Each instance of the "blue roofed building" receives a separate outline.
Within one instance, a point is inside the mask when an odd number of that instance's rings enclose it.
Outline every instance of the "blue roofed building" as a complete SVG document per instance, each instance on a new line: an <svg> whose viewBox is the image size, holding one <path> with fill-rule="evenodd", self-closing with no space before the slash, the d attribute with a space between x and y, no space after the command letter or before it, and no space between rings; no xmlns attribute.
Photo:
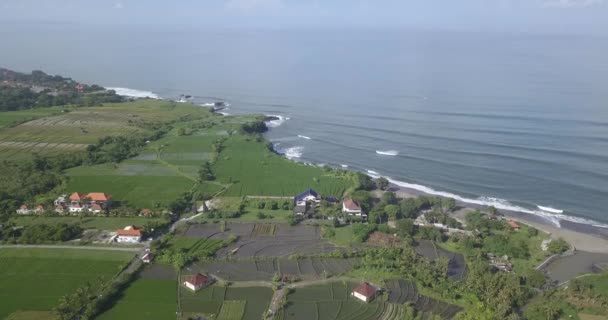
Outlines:
<svg viewBox="0 0 608 320"><path fill-rule="evenodd" d="M321 198L318 193L311 189L309 189L304 192L294 197L294 213L299 216L310 217L314 214L314 210L315 206L319 204L321 200Z"/></svg>

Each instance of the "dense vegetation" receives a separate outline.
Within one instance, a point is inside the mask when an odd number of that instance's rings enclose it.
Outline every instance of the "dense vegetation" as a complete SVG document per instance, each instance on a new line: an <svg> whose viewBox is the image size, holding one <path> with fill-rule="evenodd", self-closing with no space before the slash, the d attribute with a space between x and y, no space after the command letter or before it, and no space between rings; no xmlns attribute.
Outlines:
<svg viewBox="0 0 608 320"><path fill-rule="evenodd" d="M71 79L58 76L48 75L41 71L34 71L30 74L19 73L5 69L0 69L0 111L10 111L72 104L80 106L94 106L103 103L123 101L123 98L117 95L112 91L107 91L102 87L95 85L90 86L84 84L80 84Z"/></svg>

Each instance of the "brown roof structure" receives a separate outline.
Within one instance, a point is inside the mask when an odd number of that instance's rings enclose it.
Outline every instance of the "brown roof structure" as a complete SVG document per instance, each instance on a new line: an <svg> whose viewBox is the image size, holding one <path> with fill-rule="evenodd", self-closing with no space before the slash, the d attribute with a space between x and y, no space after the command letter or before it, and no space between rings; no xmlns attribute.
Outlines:
<svg viewBox="0 0 608 320"><path fill-rule="evenodd" d="M84 200L85 196L83 193L75 192L74 193L70 195L69 199L72 201L80 201Z"/></svg>
<svg viewBox="0 0 608 320"><path fill-rule="evenodd" d="M362 295L369 299L370 298L374 297L376 295L377 289L373 286L366 282L364 282L355 288L353 291Z"/></svg>
<svg viewBox="0 0 608 320"><path fill-rule="evenodd" d="M187 282L195 286L200 286L206 283L209 279L208 277L200 273L198 273L193 275L185 277L185 282Z"/></svg>
<svg viewBox="0 0 608 320"><path fill-rule="evenodd" d="M88 193L86 196L86 198L92 201L98 201L103 202L108 201L112 198L111 195L104 193L96 192L92 192L94 193Z"/></svg>
<svg viewBox="0 0 608 320"><path fill-rule="evenodd" d="M355 201L350 198L345 198L343 202L345 208L349 210L361 210L361 208L359 204Z"/></svg>
<svg viewBox="0 0 608 320"><path fill-rule="evenodd" d="M117 232L116 232L118 236L142 236L143 233L141 229L134 226L129 226L125 228L117 230Z"/></svg>

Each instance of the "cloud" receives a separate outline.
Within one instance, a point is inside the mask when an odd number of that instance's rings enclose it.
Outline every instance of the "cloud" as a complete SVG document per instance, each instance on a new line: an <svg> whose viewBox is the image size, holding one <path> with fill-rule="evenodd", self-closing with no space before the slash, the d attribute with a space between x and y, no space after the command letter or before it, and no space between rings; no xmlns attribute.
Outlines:
<svg viewBox="0 0 608 320"><path fill-rule="evenodd" d="M116 2L115 4L114 2L113 8L116 9L122 9L124 8L124 4L121 2Z"/></svg>
<svg viewBox="0 0 608 320"><path fill-rule="evenodd" d="M545 7L564 8L582 8L596 6L604 4L604 0L549 0L544 3Z"/></svg>

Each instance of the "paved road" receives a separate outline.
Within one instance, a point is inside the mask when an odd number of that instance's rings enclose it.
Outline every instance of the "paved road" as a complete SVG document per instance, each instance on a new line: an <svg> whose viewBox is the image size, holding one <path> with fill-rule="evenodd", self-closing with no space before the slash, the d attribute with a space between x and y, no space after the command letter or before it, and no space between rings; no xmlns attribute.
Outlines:
<svg viewBox="0 0 608 320"><path fill-rule="evenodd" d="M118 247L107 247L85 246L77 246L55 245L0 245L0 249L5 248L30 248L53 249L64 249L87 250L113 251L139 252L142 251L142 248L136 248L128 247L130 248Z"/></svg>

